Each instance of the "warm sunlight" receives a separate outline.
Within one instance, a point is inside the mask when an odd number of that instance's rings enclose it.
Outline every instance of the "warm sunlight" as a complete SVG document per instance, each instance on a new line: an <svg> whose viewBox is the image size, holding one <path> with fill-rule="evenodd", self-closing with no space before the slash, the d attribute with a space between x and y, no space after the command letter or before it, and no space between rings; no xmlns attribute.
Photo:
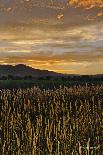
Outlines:
<svg viewBox="0 0 103 155"><path fill-rule="evenodd" d="M24 1L20 0L16 1L11 0L9 1L0 1L0 47L0 64L14 64L23 63L33 67L42 69L53 70L58 72L78 74L98 74L102 73L103 61L103 27L102 29L103 21L103 0L72 0L68 1L64 0L58 0L54 1L47 0L43 1L31 0Z"/></svg>

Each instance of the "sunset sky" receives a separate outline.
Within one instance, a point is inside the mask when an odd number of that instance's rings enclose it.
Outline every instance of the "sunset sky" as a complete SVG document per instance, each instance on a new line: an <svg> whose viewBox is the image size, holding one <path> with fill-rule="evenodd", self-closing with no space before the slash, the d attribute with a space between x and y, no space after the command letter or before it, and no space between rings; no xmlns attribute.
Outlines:
<svg viewBox="0 0 103 155"><path fill-rule="evenodd" d="M0 0L0 64L11 64L13 65L22 63L31 66L35 68L43 69L72 74L103 74L103 0Z"/></svg>

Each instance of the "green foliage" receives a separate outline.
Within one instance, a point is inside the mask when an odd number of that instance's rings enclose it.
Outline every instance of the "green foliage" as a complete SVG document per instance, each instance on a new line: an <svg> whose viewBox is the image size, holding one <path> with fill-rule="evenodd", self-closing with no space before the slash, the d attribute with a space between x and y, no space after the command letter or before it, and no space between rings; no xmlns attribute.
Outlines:
<svg viewBox="0 0 103 155"><path fill-rule="evenodd" d="M86 84L90 86L94 84L95 85L99 85L103 84L103 80L93 80L95 81L91 80L93 81L89 80L91 81L87 80L88 81L82 80L78 80L74 79L75 80L66 79L62 78L64 77L60 78L61 77L57 78L52 78L48 76L49 77L42 78L44 77L34 79L30 79L30 77L26 77L23 79L21 78L20 80L20 77L17 77L17 79L6 79L0 80L0 89L6 89L21 88L30 88L34 86L35 84L35 86L39 86L42 89L48 89L48 88L50 89L59 88L60 84L62 86L72 87L70 86L77 86L82 85L80 86L85 86Z"/></svg>

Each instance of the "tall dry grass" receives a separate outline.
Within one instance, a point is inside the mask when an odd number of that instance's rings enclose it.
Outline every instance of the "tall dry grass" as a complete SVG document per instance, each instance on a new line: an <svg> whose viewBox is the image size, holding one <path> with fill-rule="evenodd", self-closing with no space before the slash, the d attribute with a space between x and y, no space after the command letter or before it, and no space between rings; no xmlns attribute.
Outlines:
<svg viewBox="0 0 103 155"><path fill-rule="evenodd" d="M1 155L86 155L102 155L102 120L103 112L102 114L103 94L103 85L99 86L77 86L69 88L65 87L53 90L42 90L37 87L30 89L1 90L0 94L1 122Z"/></svg>

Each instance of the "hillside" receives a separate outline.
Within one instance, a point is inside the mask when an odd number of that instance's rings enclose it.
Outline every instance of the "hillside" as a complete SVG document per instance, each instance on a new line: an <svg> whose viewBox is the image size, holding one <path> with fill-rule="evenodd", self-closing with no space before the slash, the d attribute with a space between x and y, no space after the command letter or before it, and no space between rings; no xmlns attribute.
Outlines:
<svg viewBox="0 0 103 155"><path fill-rule="evenodd" d="M12 76L18 76L22 77L29 76L36 77L40 77L43 76L41 77L46 76L56 76L61 75L63 74L58 74L58 73L46 70L43 70L35 69L31 67L21 64L13 66L11 65L0 65L0 77L5 76L11 75Z"/></svg>

